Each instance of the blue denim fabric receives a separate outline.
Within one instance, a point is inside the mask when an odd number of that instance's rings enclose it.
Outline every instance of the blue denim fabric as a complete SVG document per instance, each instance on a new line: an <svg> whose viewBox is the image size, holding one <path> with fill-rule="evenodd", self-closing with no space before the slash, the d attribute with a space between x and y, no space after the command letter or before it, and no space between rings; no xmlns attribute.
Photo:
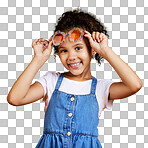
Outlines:
<svg viewBox="0 0 148 148"><path fill-rule="evenodd" d="M41 137L36 147L37 148L102 148L101 144L98 138L98 131L97 127L99 122L98 114L99 112L99 108L95 93L96 88L97 80L94 76L92 79L91 90L90 94L84 95L67 94L67 93L60 91L59 92L59 88L63 79L64 75L64 73L62 73L59 77L56 86L49 103L45 114L44 127L43 135Z"/></svg>

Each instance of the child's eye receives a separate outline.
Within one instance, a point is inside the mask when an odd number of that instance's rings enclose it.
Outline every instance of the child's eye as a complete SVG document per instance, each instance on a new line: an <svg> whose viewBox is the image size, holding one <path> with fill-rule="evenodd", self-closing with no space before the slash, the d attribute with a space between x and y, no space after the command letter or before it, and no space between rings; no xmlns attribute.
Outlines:
<svg viewBox="0 0 148 148"><path fill-rule="evenodd" d="M68 50L62 50L59 52L63 53L67 51Z"/></svg>
<svg viewBox="0 0 148 148"><path fill-rule="evenodd" d="M77 47L74 49L78 50L82 49L82 47Z"/></svg>

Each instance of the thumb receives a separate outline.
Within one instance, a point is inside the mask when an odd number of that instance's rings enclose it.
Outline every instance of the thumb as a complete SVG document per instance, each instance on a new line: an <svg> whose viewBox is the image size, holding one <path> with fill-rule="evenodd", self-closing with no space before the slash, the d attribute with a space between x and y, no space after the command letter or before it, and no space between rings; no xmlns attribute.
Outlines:
<svg viewBox="0 0 148 148"><path fill-rule="evenodd" d="M49 49L50 48L51 49L53 44L52 35L49 40L49 44L47 48Z"/></svg>
<svg viewBox="0 0 148 148"><path fill-rule="evenodd" d="M53 40L52 39L53 35L52 35L49 40L49 42Z"/></svg>
<svg viewBox="0 0 148 148"><path fill-rule="evenodd" d="M50 41L49 42L48 48L52 48L53 42L52 40Z"/></svg>
<svg viewBox="0 0 148 148"><path fill-rule="evenodd" d="M46 56L51 55L52 49L52 47L53 41L50 41L46 50L43 51L43 54L46 55Z"/></svg>
<svg viewBox="0 0 148 148"><path fill-rule="evenodd" d="M93 42L93 40L90 33L87 31L85 31L84 37L87 37L90 43L91 46Z"/></svg>

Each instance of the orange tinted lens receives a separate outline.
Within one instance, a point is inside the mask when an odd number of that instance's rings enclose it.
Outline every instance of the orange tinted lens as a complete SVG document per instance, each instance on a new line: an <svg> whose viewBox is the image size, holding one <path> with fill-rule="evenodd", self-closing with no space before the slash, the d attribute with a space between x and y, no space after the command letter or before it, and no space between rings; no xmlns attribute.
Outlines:
<svg viewBox="0 0 148 148"><path fill-rule="evenodd" d="M78 30L74 30L71 34L71 38L75 40L79 39L81 35L81 32Z"/></svg>
<svg viewBox="0 0 148 148"><path fill-rule="evenodd" d="M54 42L59 43L61 43L63 40L63 35L61 34L57 34L56 36L55 34L54 41Z"/></svg>

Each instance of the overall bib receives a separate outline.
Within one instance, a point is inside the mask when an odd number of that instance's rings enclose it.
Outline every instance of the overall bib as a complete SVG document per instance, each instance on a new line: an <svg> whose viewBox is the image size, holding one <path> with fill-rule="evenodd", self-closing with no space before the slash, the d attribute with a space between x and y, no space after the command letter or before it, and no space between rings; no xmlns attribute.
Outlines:
<svg viewBox="0 0 148 148"><path fill-rule="evenodd" d="M98 112L99 114L99 106L96 97L95 92L96 88L97 80L94 76L92 79L91 90L90 94L82 95L69 94L61 91L59 91L59 88L63 79L64 75L64 73L62 73L59 77L54 91L50 100L45 114L44 127L43 135L41 137L36 147L37 148L102 148L102 147L98 138L98 128L97 128L99 121Z"/></svg>

